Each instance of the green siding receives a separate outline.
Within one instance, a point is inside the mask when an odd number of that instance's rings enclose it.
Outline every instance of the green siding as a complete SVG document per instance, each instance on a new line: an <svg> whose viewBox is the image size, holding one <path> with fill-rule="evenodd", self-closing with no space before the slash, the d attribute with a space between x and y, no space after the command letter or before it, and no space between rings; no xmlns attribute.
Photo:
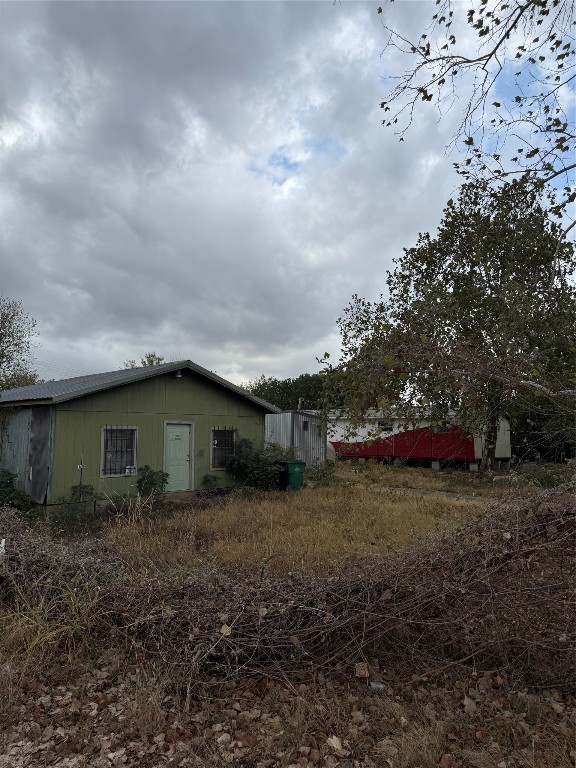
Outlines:
<svg viewBox="0 0 576 768"><path fill-rule="evenodd" d="M79 483L79 464L84 463L83 482L92 485L99 492L107 495L136 493L136 477L101 477L101 446L102 426L130 426L138 429L136 466L148 464L154 469L163 469L165 421L190 422L194 424L194 489L200 489L203 475L210 473L218 476L220 485L230 485L230 479L224 471L210 471L211 429L216 426L237 428L238 435L262 444L263 439L265 411L254 403L189 371L182 371L182 379L176 379L172 373L111 389L54 406L55 414L54 448L49 497L49 503L54 503L59 498L69 496L71 487Z"/></svg>

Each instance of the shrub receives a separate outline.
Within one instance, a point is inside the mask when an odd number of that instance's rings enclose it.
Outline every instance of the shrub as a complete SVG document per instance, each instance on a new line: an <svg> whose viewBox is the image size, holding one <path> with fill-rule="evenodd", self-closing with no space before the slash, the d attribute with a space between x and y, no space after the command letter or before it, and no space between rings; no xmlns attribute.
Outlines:
<svg viewBox="0 0 576 768"><path fill-rule="evenodd" d="M32 500L26 493L15 488L15 482L17 475L13 474L6 470L0 470L0 505L5 505L13 507L23 513L25 517L32 521L38 519L42 516L43 508Z"/></svg>
<svg viewBox="0 0 576 768"><path fill-rule="evenodd" d="M70 501L75 502L79 502L94 501L101 497L99 495L95 490L93 486L89 484L79 484L71 487Z"/></svg>
<svg viewBox="0 0 576 768"><path fill-rule="evenodd" d="M575 468L572 460L564 464L553 464L551 463L539 465L533 464L520 465L519 472L521 477L536 486L541 488L548 489L556 487L568 481L574 473Z"/></svg>
<svg viewBox="0 0 576 768"><path fill-rule="evenodd" d="M268 446L264 448L256 448L250 440L243 438L235 444L235 454L227 463L226 468L232 475L235 481L240 485L263 490L277 489L282 466L277 462L286 458L286 454L274 446Z"/></svg>
<svg viewBox="0 0 576 768"><path fill-rule="evenodd" d="M169 478L169 474L159 470L154 470L148 465L144 465L138 469L138 477L136 485L141 496L149 496L155 493L160 493L164 490Z"/></svg>
<svg viewBox="0 0 576 768"><path fill-rule="evenodd" d="M317 487L329 487L337 485L346 485L347 481L339 477L336 473L336 464L333 462L327 462L323 464L314 465L306 469L306 478L309 483Z"/></svg>
<svg viewBox="0 0 576 768"><path fill-rule="evenodd" d="M211 491L215 490L218 484L218 478L214 475L209 474L205 474L202 478L201 484L204 491Z"/></svg>

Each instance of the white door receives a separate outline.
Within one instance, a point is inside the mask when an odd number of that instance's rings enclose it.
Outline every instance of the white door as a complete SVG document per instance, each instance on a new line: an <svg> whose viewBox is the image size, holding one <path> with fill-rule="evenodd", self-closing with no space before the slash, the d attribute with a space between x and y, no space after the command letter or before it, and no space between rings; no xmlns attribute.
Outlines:
<svg viewBox="0 0 576 768"><path fill-rule="evenodd" d="M166 491L192 490L192 464L193 438L192 425L188 424L167 423L165 430L164 469L169 475Z"/></svg>

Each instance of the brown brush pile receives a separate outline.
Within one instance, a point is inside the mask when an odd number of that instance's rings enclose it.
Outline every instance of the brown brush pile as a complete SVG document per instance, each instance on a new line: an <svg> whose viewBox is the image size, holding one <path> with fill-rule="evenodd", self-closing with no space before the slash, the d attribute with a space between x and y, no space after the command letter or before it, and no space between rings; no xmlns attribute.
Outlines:
<svg viewBox="0 0 576 768"><path fill-rule="evenodd" d="M141 579L128 572L111 546L100 544L59 544L21 525L11 510L0 510L0 537L7 538L6 557L0 568L1 623L43 605L43 621L60 630L45 634L56 649L72 654L81 644L99 643L135 651L146 658L160 658L184 679L252 673L312 678L321 671L370 676L377 660L380 670L404 667L414 673L430 675L453 664L472 663L483 669L505 670L511 679L531 687L574 688L576 480L532 500L489 510L482 522L398 556L360 567L356 574L329 578L269 577L262 571L251 578L227 576L215 570L196 574L178 584Z"/></svg>

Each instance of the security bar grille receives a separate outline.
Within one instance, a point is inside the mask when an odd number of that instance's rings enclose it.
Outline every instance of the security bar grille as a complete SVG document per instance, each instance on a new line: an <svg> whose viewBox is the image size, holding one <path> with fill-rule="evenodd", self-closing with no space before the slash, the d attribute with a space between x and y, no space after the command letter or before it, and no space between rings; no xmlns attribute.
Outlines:
<svg viewBox="0 0 576 768"><path fill-rule="evenodd" d="M136 428L125 428L109 427L107 426L103 428L103 462L102 475L120 475L133 474L135 471Z"/></svg>
<svg viewBox="0 0 576 768"><path fill-rule="evenodd" d="M234 448L235 428L225 428L217 427L212 429L212 452L211 469L225 469L228 460L234 456Z"/></svg>

